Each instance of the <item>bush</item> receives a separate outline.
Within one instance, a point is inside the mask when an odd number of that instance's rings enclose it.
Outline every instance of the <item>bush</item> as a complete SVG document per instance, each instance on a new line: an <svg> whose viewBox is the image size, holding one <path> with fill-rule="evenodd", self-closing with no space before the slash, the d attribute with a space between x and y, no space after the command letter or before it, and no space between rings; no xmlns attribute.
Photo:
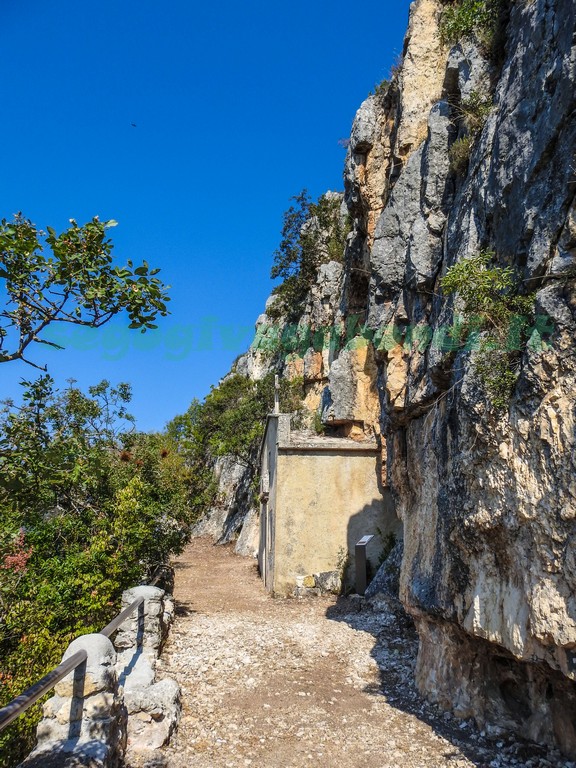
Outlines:
<svg viewBox="0 0 576 768"><path fill-rule="evenodd" d="M131 389L125 384L112 389L106 381L90 389L88 396L72 385L59 393L48 375L33 382L24 382L23 404L6 403L0 415L0 651L2 662L0 678L0 705L8 702L56 665L69 642L78 635L100 630L118 611L122 590L147 579L158 564L183 547L191 520L189 509L190 475L174 441L168 436L133 432L133 421L126 411ZM0 736L3 765L16 764L33 745L33 727L41 715L38 704Z"/></svg>
<svg viewBox="0 0 576 768"><path fill-rule="evenodd" d="M491 97L484 97L476 91L472 91L467 99L463 99L455 108L456 112L463 122L465 127L469 134L475 135L479 133L484 125L488 116L492 109L492 101Z"/></svg>
<svg viewBox="0 0 576 768"><path fill-rule="evenodd" d="M455 141L450 148L449 155L450 171L460 176L464 176L468 168L472 145L472 138L468 135Z"/></svg>
<svg viewBox="0 0 576 768"><path fill-rule="evenodd" d="M258 382L237 373L227 377L216 387L212 388L204 403L198 407L193 430L192 439L195 446L202 446L211 457L232 456L241 461L247 461L263 436L267 415L272 412L274 405L274 374L270 373ZM281 408L288 412L296 411L301 407L302 379L295 379L291 381L280 379L280 400Z"/></svg>
<svg viewBox="0 0 576 768"><path fill-rule="evenodd" d="M500 58L504 44L504 32L509 0L454 0L443 10L440 23L440 34L442 42L446 45L453 45L465 39L476 39L487 53L494 59Z"/></svg>
<svg viewBox="0 0 576 768"><path fill-rule="evenodd" d="M514 271L509 267L489 266L494 254L484 251L468 259L464 259L451 267L441 281L442 290L448 295L457 293L463 305L464 323L460 336L462 345L469 349L476 349L474 368L495 409L503 409L507 406L516 381L520 353L526 342L526 330L529 326L534 307L534 295L519 296Z"/></svg>
<svg viewBox="0 0 576 768"><path fill-rule="evenodd" d="M478 92L473 91L468 98L453 106L458 117L462 122L466 131L465 135L457 139L452 145L449 150L450 171L462 177L466 174L475 137L481 130L492 108L492 101L490 97L482 97Z"/></svg>
<svg viewBox="0 0 576 768"><path fill-rule="evenodd" d="M321 412L317 410L314 414L313 426L314 430L317 435L324 435L326 432L326 426L323 422Z"/></svg>
<svg viewBox="0 0 576 768"><path fill-rule="evenodd" d="M230 456L244 464L253 475L253 482L257 483L259 466L257 452L264 433L267 415L272 412L274 405L274 374L269 374L258 382L239 374L234 374L224 379L217 387L213 387L203 403L193 402L186 414L177 417L168 425L167 430L180 443L182 455L191 471L191 506L195 516L203 516L215 501L218 486L213 469L217 457ZM302 408L303 380L299 378L290 381L280 379L280 407L283 412L293 413L297 418Z"/></svg>
<svg viewBox="0 0 576 768"><path fill-rule="evenodd" d="M385 99L390 87L390 80L385 78L374 86L374 88L369 92L369 96L374 96L381 100Z"/></svg>

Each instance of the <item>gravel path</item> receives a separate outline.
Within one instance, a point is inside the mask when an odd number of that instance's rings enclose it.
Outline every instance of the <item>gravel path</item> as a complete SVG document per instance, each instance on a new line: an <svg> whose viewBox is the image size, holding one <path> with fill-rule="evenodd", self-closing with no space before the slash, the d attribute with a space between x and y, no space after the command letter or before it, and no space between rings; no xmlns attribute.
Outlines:
<svg viewBox="0 0 576 768"><path fill-rule="evenodd" d="M171 744L152 759L141 761L140 766L178 768L299 768L310 765L331 768L490 768L509 766L573 766L558 755L511 740L491 741L480 734L471 723L458 721L423 702L411 682L417 641L407 620L387 602L363 607L353 598L272 599L264 590L253 561L235 556L231 549L196 539L175 563L177 616L158 671L179 680L183 695L183 717Z"/></svg>

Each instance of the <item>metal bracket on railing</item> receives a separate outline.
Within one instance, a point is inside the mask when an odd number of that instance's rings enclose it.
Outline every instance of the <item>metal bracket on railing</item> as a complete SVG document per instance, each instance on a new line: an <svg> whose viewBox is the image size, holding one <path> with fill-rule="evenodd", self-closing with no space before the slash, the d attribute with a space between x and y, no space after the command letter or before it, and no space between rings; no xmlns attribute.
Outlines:
<svg viewBox="0 0 576 768"><path fill-rule="evenodd" d="M372 535L366 535L359 540L355 546L355 563L356 585L356 591L358 595L364 595L367 587L367 556L366 552L367 544L375 537Z"/></svg>

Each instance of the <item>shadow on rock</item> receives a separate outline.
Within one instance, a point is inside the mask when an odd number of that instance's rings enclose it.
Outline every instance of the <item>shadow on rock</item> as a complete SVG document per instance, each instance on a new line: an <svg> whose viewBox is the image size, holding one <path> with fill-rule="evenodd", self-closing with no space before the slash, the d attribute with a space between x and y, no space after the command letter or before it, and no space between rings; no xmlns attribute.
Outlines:
<svg viewBox="0 0 576 768"><path fill-rule="evenodd" d="M94 740L80 743L76 740L72 739L68 741L55 742L51 748L34 753L21 764L22 768L104 768L112 764L110 750L102 741Z"/></svg>

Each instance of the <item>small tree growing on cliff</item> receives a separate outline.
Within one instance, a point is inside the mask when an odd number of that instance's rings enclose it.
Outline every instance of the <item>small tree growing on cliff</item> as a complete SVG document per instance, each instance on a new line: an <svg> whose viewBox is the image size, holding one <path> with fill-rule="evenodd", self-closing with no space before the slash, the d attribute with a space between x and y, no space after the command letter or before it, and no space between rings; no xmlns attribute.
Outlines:
<svg viewBox="0 0 576 768"><path fill-rule="evenodd" d="M271 272L271 279L283 278L283 282L272 291L278 298L267 312L273 317L285 316L292 318L297 315L316 276L318 268L321 264L331 261L342 261L348 229L348 223L343 221L340 212L340 196L323 195L314 204L305 189L291 199L296 203L285 212L280 245L274 254L274 260Z"/></svg>
<svg viewBox="0 0 576 768"><path fill-rule="evenodd" d="M494 253L484 251L451 266L441 281L442 290L448 295L457 293L460 299L465 320L462 337L467 349L476 349L474 365L477 374L494 407L498 409L506 408L516 382L520 351L525 346L527 331L534 309L534 295L520 296L512 267L490 266Z"/></svg>

